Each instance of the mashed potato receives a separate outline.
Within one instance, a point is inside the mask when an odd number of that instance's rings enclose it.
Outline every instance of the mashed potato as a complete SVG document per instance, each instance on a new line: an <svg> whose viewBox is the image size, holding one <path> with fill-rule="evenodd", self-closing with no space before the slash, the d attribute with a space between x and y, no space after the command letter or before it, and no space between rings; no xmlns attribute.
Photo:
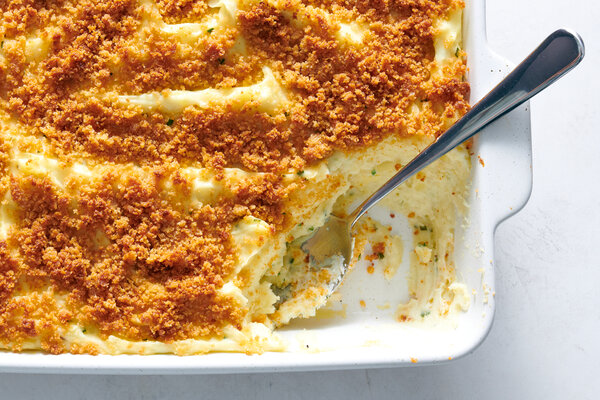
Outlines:
<svg viewBox="0 0 600 400"><path fill-rule="evenodd" d="M462 1L365 2L352 5L336 1L265 0L154 0L66 1L47 3L9 2L2 6L0 62L0 346L13 351L38 348L51 353L173 353L184 355L220 351L262 352L287 348L275 329L298 317L312 317L327 297L318 283L324 272L312 270L298 245L333 213L344 214L419 153L467 110L468 84L464 81L465 60L460 43ZM411 300L395 310L399 322L445 316L468 307L467 291L456 279L453 262L454 227L463 207L470 169L468 152L462 146L418 174L384 201L393 212L404 214L415 228L413 238L398 238L367 218L359 223L355 259L386 260L385 275L391 277L400 263L401 246L413 246L409 284Z"/></svg>

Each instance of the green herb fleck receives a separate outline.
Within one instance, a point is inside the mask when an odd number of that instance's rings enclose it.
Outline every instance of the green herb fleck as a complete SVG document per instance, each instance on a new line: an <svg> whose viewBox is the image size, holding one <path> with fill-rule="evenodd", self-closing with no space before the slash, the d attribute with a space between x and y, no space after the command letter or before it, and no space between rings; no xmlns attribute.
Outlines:
<svg viewBox="0 0 600 400"><path fill-rule="evenodd" d="M300 223L296 226L300 227L304 225L302 221L301 223Z"/></svg>
<svg viewBox="0 0 600 400"><path fill-rule="evenodd" d="M427 99L422 99L421 102L429 102L429 99L425 98Z"/></svg>
<svg viewBox="0 0 600 400"><path fill-rule="evenodd" d="M290 114L288 113L290 112L285 111L284 114L287 118Z"/></svg>
<svg viewBox="0 0 600 400"><path fill-rule="evenodd" d="M438 255L435 255L434 257L434 261L437 262L438 262Z"/></svg>
<svg viewBox="0 0 600 400"><path fill-rule="evenodd" d="M301 170L297 172L297 174L298 176L302 176L305 172L304 170Z"/></svg>
<svg viewBox="0 0 600 400"><path fill-rule="evenodd" d="M173 119L169 119L166 123L167 126L172 126L174 122L174 121Z"/></svg>
<svg viewBox="0 0 600 400"><path fill-rule="evenodd" d="M215 28L213 27L208 29L207 28L207 33L210 33L208 34L212 33Z"/></svg>
<svg viewBox="0 0 600 400"><path fill-rule="evenodd" d="M382 253L378 253L378 257L380 260L384 258L384 254Z"/></svg>
<svg viewBox="0 0 600 400"><path fill-rule="evenodd" d="M428 229L427 226L422 225L418 227L420 228L419 229L422 231L426 231Z"/></svg>
<svg viewBox="0 0 600 400"><path fill-rule="evenodd" d="M458 57L460 51L460 47L457 47L455 52L455 56Z"/></svg>
<svg viewBox="0 0 600 400"><path fill-rule="evenodd" d="M219 59L218 60L219 64L221 64L221 65L225 63L225 58L221 58Z"/></svg>
<svg viewBox="0 0 600 400"><path fill-rule="evenodd" d="M3 48L4 44L4 41L1 41L0 44L0 48Z"/></svg>
<svg viewBox="0 0 600 400"><path fill-rule="evenodd" d="M429 312L431 311L422 311L420 315L421 315L422 319L423 318L431 313Z"/></svg>
<svg viewBox="0 0 600 400"><path fill-rule="evenodd" d="M87 331L84 327L82 330L82 333L86 333Z"/></svg>
<svg viewBox="0 0 600 400"><path fill-rule="evenodd" d="M292 264L293 264L294 260L294 258L290 258L290 259L289 263Z"/></svg>
<svg viewBox="0 0 600 400"><path fill-rule="evenodd" d="M314 231L314 226L313 228L312 226L307 229L310 231Z"/></svg>
<svg viewBox="0 0 600 400"><path fill-rule="evenodd" d="M376 173L377 173L375 169L374 168L371 172L372 175L376 175Z"/></svg>
<svg viewBox="0 0 600 400"><path fill-rule="evenodd" d="M360 261L362 256L362 254L361 252L358 256L357 261Z"/></svg>
<svg viewBox="0 0 600 400"><path fill-rule="evenodd" d="M418 245L420 247L427 247L427 243L425 242L419 242Z"/></svg>

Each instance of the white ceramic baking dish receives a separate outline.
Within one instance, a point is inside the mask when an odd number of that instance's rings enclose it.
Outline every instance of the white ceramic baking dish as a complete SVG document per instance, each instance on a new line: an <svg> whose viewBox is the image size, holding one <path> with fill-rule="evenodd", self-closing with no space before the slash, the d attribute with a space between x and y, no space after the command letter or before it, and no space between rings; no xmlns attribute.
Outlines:
<svg viewBox="0 0 600 400"><path fill-rule="evenodd" d="M382 309L376 306L387 303L396 304L407 298L406 277L407 265L403 265L391 283L373 275L368 278L358 269L349 274L341 290L347 307L345 317L297 321L280 332L297 351L248 356L244 354L222 353L183 357L168 355L134 356L49 355L38 353L0 353L0 372L174 374L219 373L354 368L394 366L441 362L460 357L473 351L485 338L491 326L494 314L494 268L493 235L498 224L524 206L531 192L531 149L529 104L525 104L491 126L476 138L474 146L472 185L468 223L456 233L456 262L459 278L474 292L468 312L461 314L455 327L419 328L396 322L393 318L393 309ZM488 48L486 41L484 0L468 0L464 16L464 45L469 57L468 79L472 88L471 103L475 102L507 74L512 67ZM400 223L396 228L410 237L409 227ZM374 306L362 309L359 305L359 298ZM484 167L478 161L478 156L486 162ZM384 220L387 213L379 212Z"/></svg>

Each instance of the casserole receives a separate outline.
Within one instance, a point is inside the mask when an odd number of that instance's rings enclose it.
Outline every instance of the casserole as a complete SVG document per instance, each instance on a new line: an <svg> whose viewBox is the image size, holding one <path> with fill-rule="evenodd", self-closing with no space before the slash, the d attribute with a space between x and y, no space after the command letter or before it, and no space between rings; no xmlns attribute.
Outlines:
<svg viewBox="0 0 600 400"><path fill-rule="evenodd" d="M473 291L472 304L468 312L460 316L455 326L414 327L400 325L389 317L389 312L374 307L363 310L351 307L341 310L340 315L334 318L297 321L279 332L292 344L292 353L268 353L258 356L219 353L197 357L179 358L171 356L152 356L148 358L137 356L42 356L38 354L3 354L0 360L0 367L14 371L24 367L40 371L52 366L62 365L71 370L84 370L89 372L126 370L132 372L208 372L253 370L286 369L338 368L354 366L377 366L407 363L440 361L462 355L473 349L483 338L489 329L493 315L493 270L492 237L495 225L523 205L530 191L530 145L528 135L528 111L521 109L511 115L511 125L502 127L503 120L490 128L474 146L472 183L468 224L456 227L456 263L461 280ZM473 88L472 99L477 99L491 87L490 82L496 81L509 68L486 49L483 39L484 2L474 2L467 6L464 19L465 46L469 56L470 73L469 80ZM401 300L407 296L397 289L404 276L402 269L397 275L398 281L389 283L372 278L368 279L358 271L350 275L339 293L347 304L359 304L359 299L368 299L370 304L380 305ZM506 165L503 148L510 149L511 163ZM515 176L524 176L521 189L515 187ZM409 228L398 224L397 229L402 232ZM502 181L511 186L502 188ZM497 75L490 77L488 70Z"/></svg>

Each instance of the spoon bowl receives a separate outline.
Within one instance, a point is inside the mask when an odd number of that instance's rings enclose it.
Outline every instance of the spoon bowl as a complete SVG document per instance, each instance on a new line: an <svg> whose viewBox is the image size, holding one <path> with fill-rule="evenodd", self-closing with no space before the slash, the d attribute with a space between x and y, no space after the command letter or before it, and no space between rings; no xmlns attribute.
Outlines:
<svg viewBox="0 0 600 400"><path fill-rule="evenodd" d="M327 284L329 295L339 286L349 266L352 256L354 244L354 238L351 233L352 229L352 225L348 218L340 218L332 214L323 225L307 240L301 246L302 250L308 254L311 266L318 269L327 268L332 272L331 278Z"/></svg>

